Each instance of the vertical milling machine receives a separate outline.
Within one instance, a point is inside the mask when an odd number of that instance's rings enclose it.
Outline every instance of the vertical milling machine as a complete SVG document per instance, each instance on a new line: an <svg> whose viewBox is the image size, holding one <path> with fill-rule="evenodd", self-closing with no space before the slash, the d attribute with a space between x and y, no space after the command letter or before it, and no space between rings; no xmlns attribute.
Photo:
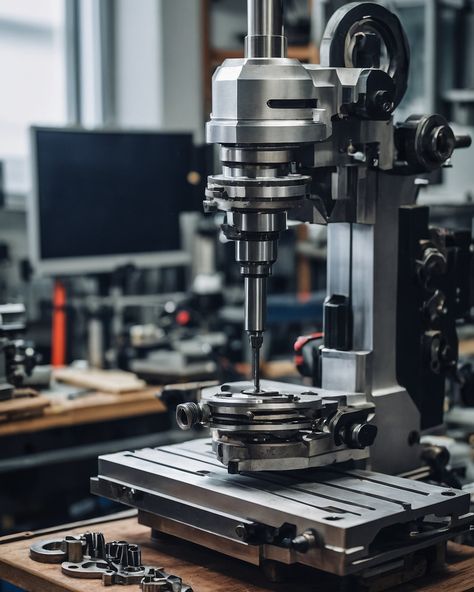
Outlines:
<svg viewBox="0 0 474 592"><path fill-rule="evenodd" d="M253 352L253 380L203 390L200 402L178 405L177 422L185 430L199 424L210 427L212 440L100 457L98 478L92 480L92 491L138 508L140 521L159 531L190 540L255 564L302 564L344 576L377 567L381 572L393 570L392 560L408 561L414 552L425 551L470 528L469 496L458 491L394 476L420 467L419 432L442 422L445 377L456 357L455 321L467 313L471 300L461 279L467 268L458 265L450 276L455 302L447 292L441 308L432 305L432 287L450 265L452 249L468 265L470 242L432 235L428 227L426 208L415 206L421 180L447 162L455 149L469 144L470 138L456 136L440 115L414 116L395 126L392 115L407 89L409 54L407 40L398 18L382 6L371 2L346 4L329 21L321 46L321 65L305 65L286 56L281 0L249 0L245 58L226 60L213 77L213 112L207 130L209 142L219 144L223 173L210 177L204 205L207 212L225 211L224 234L233 241L245 288L245 326ZM314 387L259 380L259 354L265 330L266 282L277 256L278 239L289 217L307 223L328 224L328 292L324 313L324 340L314 352ZM406 323L399 305L416 289L419 323ZM429 305L425 316L424 298Z"/></svg>

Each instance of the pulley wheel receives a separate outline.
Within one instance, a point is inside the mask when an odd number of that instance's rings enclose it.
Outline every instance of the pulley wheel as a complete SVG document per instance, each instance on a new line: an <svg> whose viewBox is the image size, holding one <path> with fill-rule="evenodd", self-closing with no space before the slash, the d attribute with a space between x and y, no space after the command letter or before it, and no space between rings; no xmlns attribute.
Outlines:
<svg viewBox="0 0 474 592"><path fill-rule="evenodd" d="M345 4L333 14L326 27L321 46L321 65L328 67L365 68L376 68L381 69L390 75L395 84L394 104L398 106L406 92L408 79L410 51L405 32L397 16L381 5L370 2Z"/></svg>

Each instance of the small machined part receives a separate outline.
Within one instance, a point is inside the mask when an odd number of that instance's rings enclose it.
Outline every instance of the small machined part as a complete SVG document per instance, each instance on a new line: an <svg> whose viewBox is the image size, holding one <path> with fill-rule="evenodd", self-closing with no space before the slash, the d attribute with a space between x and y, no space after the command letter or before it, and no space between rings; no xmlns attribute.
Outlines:
<svg viewBox="0 0 474 592"><path fill-rule="evenodd" d="M157 577L147 577L142 579L141 584L141 590L144 592L165 592L169 590L169 585L165 578Z"/></svg>
<svg viewBox="0 0 474 592"><path fill-rule="evenodd" d="M115 585L139 585L143 578L147 576L152 568L145 566L141 566L140 568L136 568L132 570L114 571L112 569L105 571L102 575L102 581L104 586Z"/></svg>
<svg viewBox="0 0 474 592"><path fill-rule="evenodd" d="M189 586L183 583L181 578L177 576L168 574L161 569L152 569L148 575L141 580L141 588L142 592L193 592L193 589Z"/></svg>
<svg viewBox="0 0 474 592"><path fill-rule="evenodd" d="M67 536L64 540L65 545L66 549L66 554L68 562L77 563L82 562L84 557L85 543L84 539L79 537Z"/></svg>
<svg viewBox="0 0 474 592"><path fill-rule="evenodd" d="M140 584L143 578L155 572L153 567L141 565L141 550L139 546L125 541L115 541L106 543L102 533L87 533L83 536L87 540L86 547L96 557L85 556L82 561L74 562L70 559L62 563L62 572L70 577L86 579L102 579L103 586L118 585L127 585Z"/></svg>
<svg viewBox="0 0 474 592"><path fill-rule="evenodd" d="M203 419L203 414L201 409L198 403L192 402L187 402L178 405L176 409L176 420L179 427L183 430L190 430L192 427L201 423Z"/></svg>
<svg viewBox="0 0 474 592"><path fill-rule="evenodd" d="M59 564L65 561L79 562L83 560L85 545L85 541L82 535L77 536L67 536L63 539L55 539L39 541L32 544L30 548L30 558L38 562L45 563L55 563Z"/></svg>
<svg viewBox="0 0 474 592"><path fill-rule="evenodd" d="M52 539L37 542L32 544L30 548L30 558L38 562L45 563L62 563L67 557L66 551L64 543L64 539Z"/></svg>
<svg viewBox="0 0 474 592"><path fill-rule="evenodd" d="M104 560L98 560L87 558L85 560L79 563L74 563L66 561L61 564L61 570L64 575L80 579L101 579L103 574L107 571L111 569L110 565Z"/></svg>
<svg viewBox="0 0 474 592"><path fill-rule="evenodd" d="M102 579L104 586L115 585L123 585L140 584L142 578L148 575L152 569L150 566L124 567L116 563L100 560L85 559L83 562L78 563L64 562L61 566L63 573L68 576L80 579Z"/></svg>

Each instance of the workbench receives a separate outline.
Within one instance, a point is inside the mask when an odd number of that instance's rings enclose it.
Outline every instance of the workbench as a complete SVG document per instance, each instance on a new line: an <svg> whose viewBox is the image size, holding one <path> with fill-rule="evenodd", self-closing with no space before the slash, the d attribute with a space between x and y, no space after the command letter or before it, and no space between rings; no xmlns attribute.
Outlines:
<svg viewBox="0 0 474 592"><path fill-rule="evenodd" d="M99 502L89 493L88 479L97 472L97 458L102 454L128 449L152 447L170 443L186 434L173 429L173 422L163 402L156 397L160 387L151 387L140 391L122 394L87 392L70 400L68 393L55 392L43 394L50 399L50 404L41 416L13 420L0 424L0 534L65 522L77 517L87 517L99 511L97 507Z"/></svg>
<svg viewBox="0 0 474 592"><path fill-rule="evenodd" d="M123 418L165 412L165 405L156 397L159 387L153 387L134 392L119 394L96 392L91 392L72 400L60 394L44 395L50 400L50 406L46 408L43 414L37 417L15 420L0 424L0 437L41 431L84 424L111 421Z"/></svg>
<svg viewBox="0 0 474 592"><path fill-rule="evenodd" d="M141 545L143 563L163 568L168 572L180 577L197 592L309 592L323 589L327 592L335 590L334 586L325 581L325 577L303 569L295 581L271 584L258 568L189 543L170 538L152 541L149 528L138 524L136 516L130 511L115 516L35 533L25 533L0 539L0 579L11 583L29 592L97 592L109 589L139 591L139 586L104 588L100 580L78 580L62 575L59 565L38 563L29 558L29 548L33 541L62 537L72 533L78 534L87 531L99 531L104 533L106 540L122 540ZM449 543L448 564L442 571L405 585L393 588L394 592L436 592L440 591L463 592L474 589L474 548ZM314 587L307 583L314 581Z"/></svg>

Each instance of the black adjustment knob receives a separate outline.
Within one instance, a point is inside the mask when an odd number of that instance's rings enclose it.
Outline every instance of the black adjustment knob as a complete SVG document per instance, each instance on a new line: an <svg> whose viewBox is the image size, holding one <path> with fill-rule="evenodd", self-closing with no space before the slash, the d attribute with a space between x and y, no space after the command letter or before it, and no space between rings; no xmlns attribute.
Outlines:
<svg viewBox="0 0 474 592"><path fill-rule="evenodd" d="M448 338L444 335L442 331L426 331L423 337L423 344L426 360L429 365L432 372L438 374L445 372L452 372L456 369L458 357L457 345L450 342Z"/></svg>
<svg viewBox="0 0 474 592"><path fill-rule="evenodd" d="M202 413L200 408L198 404L193 402L186 402L178 405L176 409L176 420L179 427L183 430L190 430L194 426L199 424L202 420Z"/></svg>
<svg viewBox="0 0 474 592"><path fill-rule="evenodd" d="M431 245L427 245L423 250L421 261L419 261L417 271L419 280L424 287L429 290L435 278L445 274L447 270L447 260L446 255L437 248Z"/></svg>
<svg viewBox="0 0 474 592"><path fill-rule="evenodd" d="M378 431L375 425L368 423L364 423L360 424L356 424L348 428L346 432L346 436L344 439L347 446L357 449L363 449L373 444L375 440Z"/></svg>
<svg viewBox="0 0 474 592"><path fill-rule="evenodd" d="M346 351L350 349L350 314L349 301L348 297L340 295L333 295L326 299L324 306L324 344L326 348Z"/></svg>
<svg viewBox="0 0 474 592"><path fill-rule="evenodd" d="M456 144L456 148L468 148L470 147L472 143L472 137L466 134L464 135L456 135L455 138Z"/></svg>
<svg viewBox="0 0 474 592"><path fill-rule="evenodd" d="M441 115L435 114L430 116L414 115L410 116L406 121L398 125L395 134L395 140L399 161L405 161L411 173L420 173L432 171L440 168L452 155L455 149L470 146L470 140L468 136L456 137L447 120Z"/></svg>
<svg viewBox="0 0 474 592"><path fill-rule="evenodd" d="M429 444L422 447L421 454L421 458L431 467L436 470L440 470L444 469L448 466L450 459L450 453L446 447Z"/></svg>
<svg viewBox="0 0 474 592"><path fill-rule="evenodd" d="M395 85L391 77L383 71L376 70L370 72L367 78L367 85L363 111L361 114L371 119L380 120L389 120L395 107Z"/></svg>

